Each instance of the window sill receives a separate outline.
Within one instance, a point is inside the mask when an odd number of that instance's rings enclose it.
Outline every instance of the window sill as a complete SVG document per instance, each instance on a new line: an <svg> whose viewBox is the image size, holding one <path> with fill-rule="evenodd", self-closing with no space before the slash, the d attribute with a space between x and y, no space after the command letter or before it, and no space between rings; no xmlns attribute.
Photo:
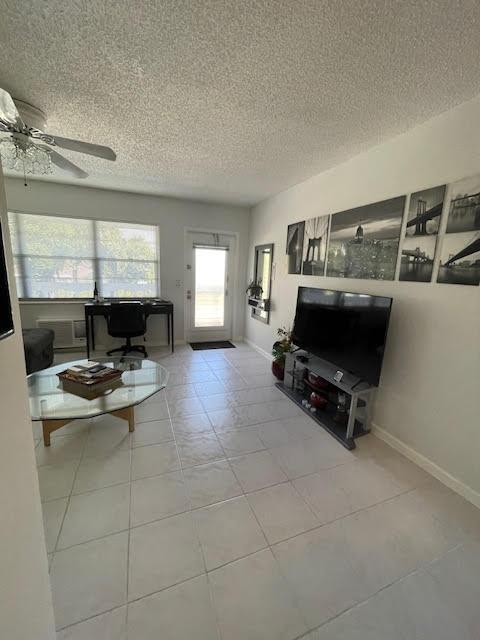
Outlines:
<svg viewBox="0 0 480 640"><path fill-rule="evenodd" d="M19 305L34 305L57 304L69 304L84 305L93 302L93 298L78 298L74 299L70 298L62 298L26 299L19 298ZM135 300L133 301L142 300L160 300L162 296L153 296L146 298L141 297L123 298L105 298L104 301L112 301Z"/></svg>
<svg viewBox="0 0 480 640"><path fill-rule="evenodd" d="M19 305L34 305L57 304L70 304L83 305L92 300L91 299L84 299L42 299L38 300L30 299L19 299Z"/></svg>

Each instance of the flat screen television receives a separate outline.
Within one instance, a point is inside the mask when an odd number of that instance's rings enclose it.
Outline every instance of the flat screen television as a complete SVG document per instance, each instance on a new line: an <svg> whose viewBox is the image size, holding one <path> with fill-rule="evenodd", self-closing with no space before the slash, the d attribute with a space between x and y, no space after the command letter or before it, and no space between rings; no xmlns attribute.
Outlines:
<svg viewBox="0 0 480 640"><path fill-rule="evenodd" d="M14 333L14 329L9 289L6 263L1 224L0 222L0 340Z"/></svg>
<svg viewBox="0 0 480 640"><path fill-rule="evenodd" d="M379 382L392 302L391 298L341 291L304 287L299 287L292 339L295 345L321 358L334 366L376 386Z"/></svg>

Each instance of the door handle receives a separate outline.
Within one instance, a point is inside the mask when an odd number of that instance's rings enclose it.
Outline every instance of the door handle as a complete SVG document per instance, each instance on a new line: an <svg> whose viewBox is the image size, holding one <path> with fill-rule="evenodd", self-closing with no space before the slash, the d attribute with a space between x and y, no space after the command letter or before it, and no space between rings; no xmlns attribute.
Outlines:
<svg viewBox="0 0 480 640"><path fill-rule="evenodd" d="M187 300L191 300L192 298L191 291L189 290L187 290L186 295Z"/></svg>

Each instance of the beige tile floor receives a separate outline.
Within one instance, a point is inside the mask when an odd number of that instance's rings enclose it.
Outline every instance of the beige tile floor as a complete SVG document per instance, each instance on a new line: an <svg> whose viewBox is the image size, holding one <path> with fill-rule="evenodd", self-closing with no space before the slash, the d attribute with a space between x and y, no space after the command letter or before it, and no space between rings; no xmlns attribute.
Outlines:
<svg viewBox="0 0 480 640"><path fill-rule="evenodd" d="M53 434L51 449L44 450L37 423L34 431L58 640L320 640L479 640L480 632L480 511L371 435L359 440L357 449L349 453L274 388L268 362L244 344L234 350L195 352L184 346L173 356L151 353L171 371L169 387L136 409L136 432L130 435L124 422L111 417L75 422Z"/></svg>

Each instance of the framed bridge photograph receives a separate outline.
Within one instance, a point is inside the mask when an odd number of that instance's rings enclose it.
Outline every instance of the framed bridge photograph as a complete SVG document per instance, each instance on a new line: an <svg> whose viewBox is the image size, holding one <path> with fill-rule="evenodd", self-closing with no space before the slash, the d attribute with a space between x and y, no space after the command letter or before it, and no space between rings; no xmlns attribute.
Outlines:
<svg viewBox="0 0 480 640"><path fill-rule="evenodd" d="M411 196L407 216L407 223L402 247L399 279L404 281L425 282L430 282L432 278L434 260L437 244L438 233L443 209L446 185L443 185L414 193Z"/></svg>
<svg viewBox="0 0 480 640"><path fill-rule="evenodd" d="M471 232L480 231L480 174L457 182L452 185L451 192L450 208L446 231L448 234L452 233Z"/></svg>
<svg viewBox="0 0 480 640"><path fill-rule="evenodd" d="M470 232L446 234L443 238L439 270L437 280L438 283L448 284L479 285L480 281L480 232Z"/></svg>
<svg viewBox="0 0 480 640"><path fill-rule="evenodd" d="M330 216L326 215L307 220L305 223L305 231L303 247L303 256L302 271L303 275L323 276L325 274L326 256Z"/></svg>
<svg viewBox="0 0 480 640"><path fill-rule="evenodd" d="M451 188L451 197L446 232L443 238L437 282L449 284L479 285L480 281L480 174L454 183Z"/></svg>

